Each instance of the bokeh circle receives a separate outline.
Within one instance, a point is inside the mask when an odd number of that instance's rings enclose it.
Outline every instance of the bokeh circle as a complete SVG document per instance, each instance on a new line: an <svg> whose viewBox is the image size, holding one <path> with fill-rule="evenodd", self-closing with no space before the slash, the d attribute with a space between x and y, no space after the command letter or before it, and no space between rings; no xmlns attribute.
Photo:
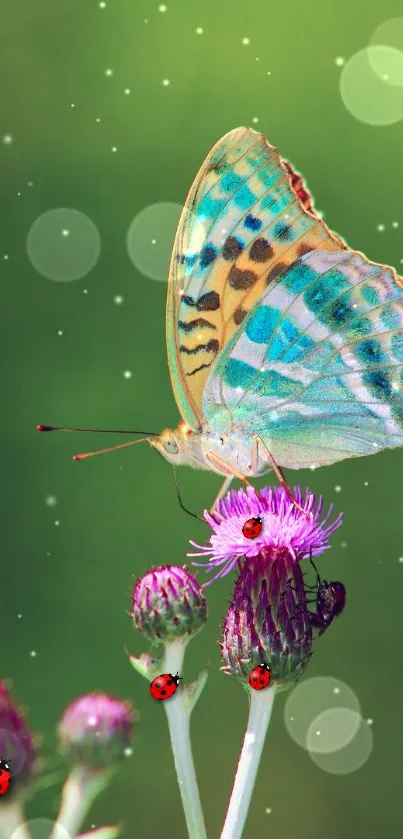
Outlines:
<svg viewBox="0 0 403 839"><path fill-rule="evenodd" d="M27 839L27 830L32 839L56 839L71 839L70 835L62 825L46 818L38 818L27 821L16 829L10 838L11 839Z"/></svg>
<svg viewBox="0 0 403 839"><path fill-rule="evenodd" d="M312 722L307 732L306 739L306 747L308 751L320 754L326 754L344 749L353 739L356 735L361 723L361 716L357 711L344 707L328 708L318 715Z"/></svg>
<svg viewBox="0 0 403 839"><path fill-rule="evenodd" d="M357 712L350 709L336 709L335 714L343 710L343 722L341 719L335 726L336 730L344 727L345 731L351 731L356 727L355 736L342 748L331 751L308 750L309 756L317 766L328 773L338 775L349 774L360 769L367 761L371 754L373 746L373 735L371 727ZM327 711L312 722L312 731L329 727L329 721L326 717ZM311 739L313 733L309 732L306 740ZM347 721L348 714L352 718ZM333 724L335 724L335 719L333 715Z"/></svg>
<svg viewBox="0 0 403 839"><path fill-rule="evenodd" d="M27 238L27 250L29 259L37 272L49 279L59 282L68 282L80 279L89 273L99 259L101 248L100 236L97 228L90 218L80 211L69 208L58 208L46 212L37 218L30 228Z"/></svg>
<svg viewBox="0 0 403 839"><path fill-rule="evenodd" d="M333 677L326 677L322 676L304 680L288 696L284 709L284 721L288 732L295 742L303 748L307 748L307 735L312 724L319 715L331 709L346 708L359 714L361 713L360 702L353 690L345 683Z"/></svg>
<svg viewBox="0 0 403 839"><path fill-rule="evenodd" d="M136 268L145 276L153 280L164 281L168 280L170 262L178 223L183 209L181 205L170 202L160 202L146 207L135 216L130 225L127 234L127 249L129 257ZM190 211L186 228L191 238L184 237L183 246L186 254L193 254L198 252L204 244L206 237L206 231L203 223L198 220Z"/></svg>
<svg viewBox="0 0 403 839"><path fill-rule="evenodd" d="M385 46L394 48L396 52L401 53L400 57L395 56L393 60L389 62L388 73L387 71L388 78L385 80L385 70L382 60L382 55L375 51L371 51L370 56L371 66L376 74L390 85L403 86L403 17L384 20L375 31L370 40L370 46Z"/></svg>
<svg viewBox="0 0 403 839"><path fill-rule="evenodd" d="M403 72L403 52L392 47L383 45L372 45L354 54L344 66L340 75L340 93L345 106L350 113L358 120L370 125L377 126L389 125L400 121L403 117L403 92L399 87L388 82L389 77L396 78ZM377 72L373 71L376 66Z"/></svg>

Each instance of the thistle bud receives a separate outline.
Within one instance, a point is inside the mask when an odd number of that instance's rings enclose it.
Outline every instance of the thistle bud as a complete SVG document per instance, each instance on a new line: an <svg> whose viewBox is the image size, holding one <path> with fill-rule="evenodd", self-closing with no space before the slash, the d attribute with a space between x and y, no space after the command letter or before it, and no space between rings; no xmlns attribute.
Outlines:
<svg viewBox="0 0 403 839"><path fill-rule="evenodd" d="M0 758L9 765L12 776L11 794L30 783L34 778L37 755L34 743L34 739L27 726L23 714L14 702L4 683L0 682Z"/></svg>
<svg viewBox="0 0 403 839"><path fill-rule="evenodd" d="M75 700L67 708L59 724L58 730L60 751L69 757L71 763L94 769L100 769L109 768L118 763L131 753L131 744L136 716L131 703L100 693L90 693Z"/></svg>
<svg viewBox="0 0 403 839"><path fill-rule="evenodd" d="M188 572L185 566L161 566L150 571L138 580L133 591L132 612L133 621L136 628L147 636L150 640L166 642L182 639L186 639L198 632L206 622L206 601L200 586L193 576Z"/></svg>

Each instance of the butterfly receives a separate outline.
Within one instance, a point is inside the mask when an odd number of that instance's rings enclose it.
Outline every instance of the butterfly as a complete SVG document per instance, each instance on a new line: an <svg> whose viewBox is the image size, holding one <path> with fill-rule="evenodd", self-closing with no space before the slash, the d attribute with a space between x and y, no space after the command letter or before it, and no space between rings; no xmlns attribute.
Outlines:
<svg viewBox="0 0 403 839"><path fill-rule="evenodd" d="M223 496L234 477L244 482L272 470L287 488L282 470L321 466L403 445L403 281L392 268L372 262L330 230L316 210L304 179L259 132L243 127L228 132L211 150L192 184L177 229L169 272L166 317L168 363L174 395L182 418L177 428L144 438L174 466L184 464L214 472L225 478L217 499ZM41 430L54 430L54 426L40 426Z"/></svg>

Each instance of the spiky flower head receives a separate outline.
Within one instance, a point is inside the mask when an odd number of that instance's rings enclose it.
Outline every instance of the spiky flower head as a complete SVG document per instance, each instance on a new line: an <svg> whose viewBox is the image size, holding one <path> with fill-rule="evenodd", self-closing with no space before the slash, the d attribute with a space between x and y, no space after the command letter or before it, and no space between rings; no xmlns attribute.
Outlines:
<svg viewBox="0 0 403 839"><path fill-rule="evenodd" d="M294 560L298 561L309 556L314 557L329 548L329 536L341 525L341 514L330 524L329 520L333 509L333 504L322 518L323 500L307 490L304 497L299 487L294 490L294 498L299 506L295 505L283 487L267 487L258 491L249 486L246 490L231 491L218 504L213 513L204 512L205 521L211 526L213 532L206 546L191 542L198 550L187 555L194 557L202 557L208 561L192 563L198 566L204 566L208 572L219 569L217 573L209 582L226 575L242 560L259 556L264 548L286 549ZM262 525L261 531L257 538L249 539L243 534L243 526L250 517L261 519Z"/></svg>
<svg viewBox="0 0 403 839"><path fill-rule="evenodd" d="M9 764L12 774L13 782L11 794L27 785L33 780L35 773L35 766L37 759L37 754L34 743L34 739L27 726L21 710L17 707L4 683L0 681L0 758Z"/></svg>
<svg viewBox="0 0 403 839"><path fill-rule="evenodd" d="M58 727L59 744L61 752L67 755L72 763L98 770L112 767L130 754L134 723L137 717L132 705L128 702L113 697L106 694L94 692L80 697L72 702L65 711Z"/></svg>
<svg viewBox="0 0 403 839"><path fill-rule="evenodd" d="M186 639L198 632L207 620L206 603L201 587L185 566L168 566L158 567L150 571L138 580L133 591L132 608L132 616L135 627L153 641L167 642L179 639Z"/></svg>

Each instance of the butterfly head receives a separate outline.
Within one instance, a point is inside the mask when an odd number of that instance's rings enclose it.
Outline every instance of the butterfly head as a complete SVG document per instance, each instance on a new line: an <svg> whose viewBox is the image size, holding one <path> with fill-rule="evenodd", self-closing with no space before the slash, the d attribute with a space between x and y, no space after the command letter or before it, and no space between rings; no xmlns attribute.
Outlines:
<svg viewBox="0 0 403 839"><path fill-rule="evenodd" d="M160 435L155 437L149 438L149 443L167 460L175 465L179 465L189 463L192 459L191 451L194 433L190 427L182 421L175 430L168 429L164 429Z"/></svg>

